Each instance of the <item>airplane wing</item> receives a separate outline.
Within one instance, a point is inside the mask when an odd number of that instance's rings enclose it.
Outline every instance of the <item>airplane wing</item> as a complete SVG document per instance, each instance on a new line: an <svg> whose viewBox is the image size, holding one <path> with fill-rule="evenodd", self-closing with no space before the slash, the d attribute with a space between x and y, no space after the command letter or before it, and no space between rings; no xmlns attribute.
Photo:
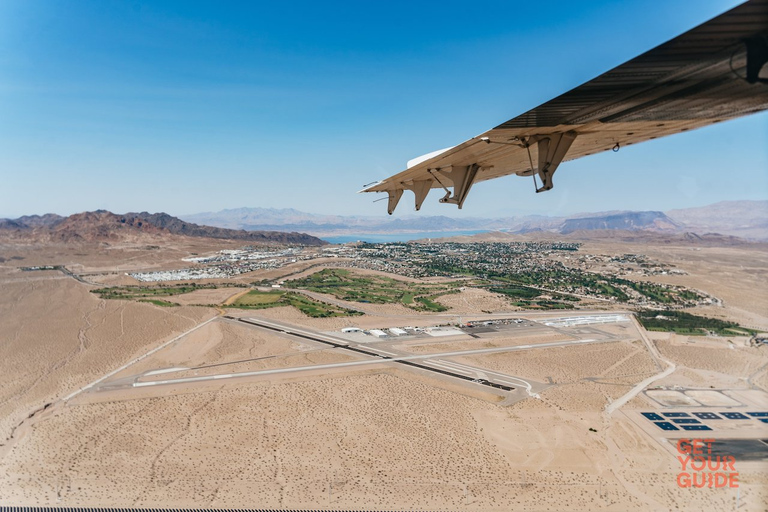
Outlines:
<svg viewBox="0 0 768 512"><path fill-rule="evenodd" d="M388 213L392 214L404 191L414 192L416 211L420 208L429 191L434 188L444 189L445 194L439 202L455 204L461 209L471 187L475 183L512 174L539 177L541 183L536 192L548 191L553 185L552 177L561 162L686 131L768 109L768 42L768 0L750 0L554 99L456 146L433 152L408 162L406 170L365 188L360 192L386 192L388 196Z"/></svg>

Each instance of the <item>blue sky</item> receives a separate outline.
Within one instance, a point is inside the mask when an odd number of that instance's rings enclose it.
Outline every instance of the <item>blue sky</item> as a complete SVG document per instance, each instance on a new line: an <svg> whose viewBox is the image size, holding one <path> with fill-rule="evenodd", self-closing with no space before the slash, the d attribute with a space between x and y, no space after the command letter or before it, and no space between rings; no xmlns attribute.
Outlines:
<svg viewBox="0 0 768 512"><path fill-rule="evenodd" d="M238 207L288 207L316 213L386 216L385 204L371 202L378 196L355 193L362 185L401 171L409 158L461 142L554 97L738 4L722 0L547 2L249 2L146 2L1 0L0 5L0 217L50 212L65 214L102 208L114 211L164 211L176 215ZM421 210L425 215L482 216L554 214L623 209L666 209L704 205L721 200L768 199L768 115L763 114L563 164L557 174L555 190L535 195L530 180L510 177L476 185L461 211L450 205L439 205L434 191ZM405 196L395 215L412 215L412 197Z"/></svg>

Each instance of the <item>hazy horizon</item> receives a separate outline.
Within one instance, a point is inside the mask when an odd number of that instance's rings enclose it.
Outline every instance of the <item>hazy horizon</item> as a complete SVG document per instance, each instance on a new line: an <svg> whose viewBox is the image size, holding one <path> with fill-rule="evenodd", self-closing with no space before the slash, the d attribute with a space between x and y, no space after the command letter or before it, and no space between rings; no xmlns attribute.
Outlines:
<svg viewBox="0 0 768 512"><path fill-rule="evenodd" d="M453 219L490 218L516 217L523 216L566 217L582 214L603 213L629 211L655 211L666 212L672 210L692 208L702 208L723 202L766 202L768 199L736 199L734 200L727 200L692 206L685 208L674 207L661 209L648 209L644 210L624 209L598 210L583 210L556 214L538 213L522 213L492 216L474 215L455 216L447 212L443 213L439 211L426 215L421 212L412 211L396 216L368 214L364 215L344 214L328 212L315 212L295 207L276 207L243 206L178 214L163 210L156 211L133 209L122 211L116 211L103 208L88 210L73 211L68 213L63 213L51 211L31 213L13 216L4 215L0 212L0 219L14 219L26 216L53 214L65 217L71 215L99 210L105 210L115 214L137 213L144 210L150 213L165 213L182 219L186 217L205 214L215 214L230 210L251 209L262 209L278 211L285 210L294 210L302 213L319 216L330 216L379 218L383 220L399 218L414 218L439 216Z"/></svg>

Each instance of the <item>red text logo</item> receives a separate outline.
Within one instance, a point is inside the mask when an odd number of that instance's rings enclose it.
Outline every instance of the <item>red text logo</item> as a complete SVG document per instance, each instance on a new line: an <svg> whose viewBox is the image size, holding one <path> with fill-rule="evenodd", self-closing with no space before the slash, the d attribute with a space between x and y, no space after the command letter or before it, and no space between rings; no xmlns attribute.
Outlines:
<svg viewBox="0 0 768 512"><path fill-rule="evenodd" d="M680 439L677 443L678 459L681 465L681 471L677 477L677 484L681 487L737 488L739 475L735 468L735 458L730 455L712 455L712 445L715 439Z"/></svg>

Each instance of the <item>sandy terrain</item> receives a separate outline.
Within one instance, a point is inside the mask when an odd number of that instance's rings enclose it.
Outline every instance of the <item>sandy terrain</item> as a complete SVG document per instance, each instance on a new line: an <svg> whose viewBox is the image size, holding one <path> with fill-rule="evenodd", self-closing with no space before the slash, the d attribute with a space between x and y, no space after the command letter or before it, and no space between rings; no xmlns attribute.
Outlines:
<svg viewBox="0 0 768 512"><path fill-rule="evenodd" d="M143 303L101 300L88 291L88 287L58 272L30 273L11 272L0 275L0 316L3 320L0 324L0 358L3 362L2 383L0 387L0 439L5 440L21 419L44 405L98 378L131 358L192 327L202 320L214 315L216 311L206 308L162 308Z"/></svg>
<svg viewBox="0 0 768 512"><path fill-rule="evenodd" d="M86 279L91 283L98 285L109 286L122 286L139 285L141 283L124 272L106 272L104 273L91 274L84 277Z"/></svg>
<svg viewBox="0 0 768 512"><path fill-rule="evenodd" d="M256 498L264 507L314 507L458 508L474 510L505 510L521 508L578 510L644 508L646 486L638 497L632 483L642 476L659 488L666 501L692 506L712 499L712 506L725 504L730 496L687 493L675 488L672 470L653 462L659 455L657 447L644 443L635 448L645 456L605 472L595 468L622 454L601 442L608 432L584 435L586 423L600 426L600 419L555 410L545 403L530 401L506 409L390 375L381 375L268 386L253 385L226 391L71 407L36 427L28 442L14 450L0 468L0 500L16 502L78 504L153 506L163 502L183 506L245 506ZM621 448L637 441L631 426L614 427ZM59 443L59 439L80 439L73 443ZM443 412L450 407L450 422Z"/></svg>
<svg viewBox="0 0 768 512"><path fill-rule="evenodd" d="M660 275L644 278L650 281L681 285L705 291L721 299L724 307L713 307L699 308L701 314L738 322L748 327L768 330L768 253L765 249L765 245L748 245L736 247L660 246L645 245L637 246L620 244L588 243L583 247L583 251L598 254L624 254L628 252L645 254L656 260L671 264L689 275Z"/></svg>
<svg viewBox="0 0 768 512"><path fill-rule="evenodd" d="M520 352L463 356L457 360L513 375L532 378L544 382L566 383L589 377L599 377L605 370L630 355L640 352L642 348L627 342L612 342L589 345L574 345L562 347L554 347Z"/></svg>
<svg viewBox="0 0 768 512"><path fill-rule="evenodd" d="M168 368L194 368L213 365L214 373L228 373L234 371L241 371L310 364L316 359L321 358L320 352L334 352L330 348L300 343L293 338L229 321L219 319L185 336L179 340L117 374L111 380L137 375L147 371ZM186 376L183 371L167 375L174 377ZM338 360L347 360L339 353ZM230 364L242 361L248 361L242 364ZM206 374L204 370L199 370L200 375Z"/></svg>
<svg viewBox="0 0 768 512"><path fill-rule="evenodd" d="M429 342L429 340L421 339L408 342L397 345L396 347L402 350L416 354L447 352L463 350L471 350L489 348L506 347L524 345L533 345L541 343L547 343L571 339L570 337L553 331L550 335L525 336L513 337L504 336L480 338L458 339L451 337L450 341Z"/></svg>
<svg viewBox="0 0 768 512"><path fill-rule="evenodd" d="M753 385L768 390L768 380L766 376L768 368L768 353L763 349L753 348L740 343L729 343L728 338L714 338L681 336L670 333L650 332L648 334L663 356L676 364L677 368L675 372L656 383L668 387L674 386L706 388L712 386L718 388L743 389Z"/></svg>
<svg viewBox="0 0 768 512"><path fill-rule="evenodd" d="M664 356L683 366L720 373L737 378L746 378L768 362L768 354L763 350L756 348L739 348L729 349L727 345L715 348L694 342L659 340L655 344Z"/></svg>
<svg viewBox="0 0 768 512"><path fill-rule="evenodd" d="M540 382L556 384L540 393L542 400L559 410L568 411L600 411L611 402L629 391L631 387L657 371L652 358L639 342L619 341L592 345L577 345L549 348L520 352L454 357L453 360Z"/></svg>
<svg viewBox="0 0 768 512"><path fill-rule="evenodd" d="M68 407L36 427L27 441L18 447L0 464L0 500L24 503L41 503L155 506L166 502L179 506L247 506L254 498L267 507L366 507L489 510L509 510L515 508L593 510L645 510L651 505L692 510L707 506L723 508L733 499L732 493L697 492L676 488L676 464L631 424L620 420L608 424L588 406L563 409L552 399L530 400L503 408L396 376L382 374L275 385L250 385L224 391ZM742 499L756 507L765 496L765 476L743 475Z"/></svg>
<svg viewBox="0 0 768 512"><path fill-rule="evenodd" d="M19 266L54 265L64 265L68 268L79 273L102 273L114 276L137 270L167 269L188 267L189 263L180 260L186 257L211 253L224 249L236 249L247 245L240 241L216 240L169 235L152 237L142 236L140 240L132 241L89 243L67 243L42 245L37 243L25 243L17 238L10 242L0 237L0 257L5 258L6 262L0 265L0 270L13 271Z"/></svg>
<svg viewBox="0 0 768 512"><path fill-rule="evenodd" d="M295 338L226 321L215 321L194 332L148 358L116 375L113 380L128 376L134 376L151 369L179 367L191 368L162 374L162 379L169 379L252 371L279 368L306 366L352 361L360 358L348 352L316 344L295 342ZM157 376L146 376L140 380L156 380Z"/></svg>
<svg viewBox="0 0 768 512"><path fill-rule="evenodd" d="M472 314L481 311L499 312L516 311L522 309L514 306L506 299L502 295L493 293L485 290L474 288L466 288L458 294L452 294L441 296L436 301L449 308L449 312L457 314Z"/></svg>
<svg viewBox="0 0 768 512"><path fill-rule="evenodd" d="M657 409L657 405L640 393L610 417L603 409L644 379L660 372L645 346L625 324L598 327L629 341L459 357L454 360L553 385L539 395L510 405L450 379L385 366L222 384L87 393L66 405L59 403L36 416L0 457L0 503L20 504L246 507L353 509L364 508L500 511L513 510L732 510L736 499L735 490L680 489L674 480L681 466L659 441L630 421L624 411ZM20 273L13 265L62 263L98 274L91 277L103 283L122 283L121 271L131 268L171 268L183 256L206 249L177 242L166 252L144 247L65 248L46 254L30 247L0 247L5 263L0 269L0 357L1 364L0 421L3 437L32 411L100 377L218 313L215 309L191 307L163 308L145 304L102 300L87 291L92 287L57 272ZM222 366L177 372L174 377L351 360L354 356L218 318L112 377L112 382L150 370L173 367ZM723 298L727 307L714 310L760 321L765 314L764 257L747 251L664 247L642 249L656 259L671 258L691 275L659 278L679 280ZM662 356L674 362L678 370L653 385L712 386L751 392L749 378L758 386L768 386L768 353L716 338L680 337L663 333L650 333ZM371 307L368 316L312 319L289 306L256 311L228 310L228 314L269 318L322 331L334 331L346 327L428 326L500 307L494 294L473 290L443 297L452 311L431 317L400 306ZM764 510L768 499L768 470L741 471L740 510ZM519 344L525 337L501 336L421 344L410 350L450 350ZM201 290L180 297L186 304L216 302L241 291L234 289ZM525 339L525 343L556 341L562 334ZM259 278L282 269L248 275L248 282ZM302 262L289 271L304 271L312 262ZM737 292L752 282L754 295ZM722 272L708 282L710 269ZM615 247L617 254L639 251Z"/></svg>

